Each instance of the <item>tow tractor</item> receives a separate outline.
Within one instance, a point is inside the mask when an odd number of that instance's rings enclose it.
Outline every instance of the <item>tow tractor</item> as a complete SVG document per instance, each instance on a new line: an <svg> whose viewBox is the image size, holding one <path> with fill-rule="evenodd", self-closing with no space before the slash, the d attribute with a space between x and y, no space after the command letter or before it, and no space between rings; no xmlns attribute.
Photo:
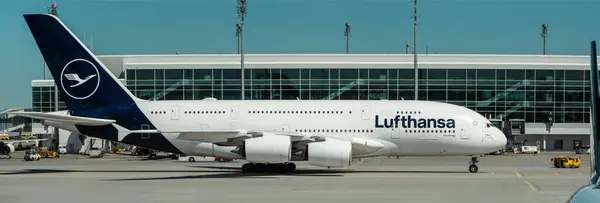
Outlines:
<svg viewBox="0 0 600 203"><path fill-rule="evenodd" d="M42 147L38 152L39 156L43 158L58 158L60 155L55 151L48 150L48 148L46 147Z"/></svg>
<svg viewBox="0 0 600 203"><path fill-rule="evenodd" d="M25 152L24 159L26 161L38 161L42 158L41 157L37 152L35 149L30 149Z"/></svg>
<svg viewBox="0 0 600 203"><path fill-rule="evenodd" d="M554 156L556 157L552 157L551 161L553 162L554 167L559 168L579 168L581 165L581 159L580 157L576 157L558 156Z"/></svg>

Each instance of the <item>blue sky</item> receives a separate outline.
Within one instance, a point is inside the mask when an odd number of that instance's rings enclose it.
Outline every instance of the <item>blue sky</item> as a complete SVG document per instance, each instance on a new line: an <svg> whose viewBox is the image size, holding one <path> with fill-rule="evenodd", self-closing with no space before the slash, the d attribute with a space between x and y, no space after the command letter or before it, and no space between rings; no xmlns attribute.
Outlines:
<svg viewBox="0 0 600 203"><path fill-rule="evenodd" d="M419 13L419 52L424 54L426 45L430 53L507 54L540 54L542 50L541 24L545 23L549 25L547 54L585 55L589 54L589 41L600 38L600 1L594 0L420 0L418 5ZM93 37L93 52L98 55L129 54L210 53L236 53L235 24L237 20L236 0L56 0L59 6L59 16L80 39ZM352 23L351 53L404 53L406 43L412 44L412 3L408 0L248 0L248 15L246 21L246 53L343 53L345 49L344 22ZM31 107L31 80L43 78L43 59L22 17L26 13L46 13L51 0L2 0L3 6L0 10L0 82L0 108Z"/></svg>

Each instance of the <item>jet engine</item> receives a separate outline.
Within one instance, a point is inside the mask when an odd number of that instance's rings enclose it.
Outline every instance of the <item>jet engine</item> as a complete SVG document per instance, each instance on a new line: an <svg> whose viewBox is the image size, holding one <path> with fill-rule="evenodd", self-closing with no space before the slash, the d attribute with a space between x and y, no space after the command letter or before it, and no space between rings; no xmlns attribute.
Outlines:
<svg viewBox="0 0 600 203"><path fill-rule="evenodd" d="M351 142L332 139L328 139L321 142L316 142L308 143L307 150L307 158L310 165L320 166L325 167L339 167L350 166L352 158L352 147Z"/></svg>
<svg viewBox="0 0 600 203"><path fill-rule="evenodd" d="M15 150L15 149L14 145L10 144L8 144L0 143L0 155L8 155L14 152Z"/></svg>
<svg viewBox="0 0 600 203"><path fill-rule="evenodd" d="M261 137L253 138L245 140L242 148L243 150L242 154L246 159L248 161L256 163L285 163L290 161L292 148L291 145L291 141L289 136L282 136L271 134L265 134Z"/></svg>

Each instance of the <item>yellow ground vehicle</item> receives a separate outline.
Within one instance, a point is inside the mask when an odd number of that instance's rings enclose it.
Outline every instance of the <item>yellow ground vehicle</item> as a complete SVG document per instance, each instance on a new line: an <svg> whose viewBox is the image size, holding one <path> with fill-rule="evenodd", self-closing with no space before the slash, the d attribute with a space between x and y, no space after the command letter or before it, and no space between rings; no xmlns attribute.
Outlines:
<svg viewBox="0 0 600 203"><path fill-rule="evenodd" d="M581 159L580 157L576 157L558 156L554 156L556 157L552 157L551 161L552 161L554 166L557 168L579 168L581 165Z"/></svg>
<svg viewBox="0 0 600 203"><path fill-rule="evenodd" d="M45 158L56 158L58 157L58 153L54 151L50 151L43 150L39 151L39 153L40 157Z"/></svg>
<svg viewBox="0 0 600 203"><path fill-rule="evenodd" d="M123 149L119 148L113 148L112 151L114 153L123 153Z"/></svg>

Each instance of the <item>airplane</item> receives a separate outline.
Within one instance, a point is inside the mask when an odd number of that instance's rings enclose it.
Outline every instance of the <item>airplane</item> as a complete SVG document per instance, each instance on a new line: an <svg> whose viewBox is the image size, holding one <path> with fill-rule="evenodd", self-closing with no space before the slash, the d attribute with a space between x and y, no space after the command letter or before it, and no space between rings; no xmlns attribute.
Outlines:
<svg viewBox="0 0 600 203"><path fill-rule="evenodd" d="M596 41L591 41L590 69L591 68L590 74L591 88L591 103L590 108L592 133L590 137L591 161L591 176L588 184L581 187L572 194L567 201L569 203L579 203L600 202L600 179L599 181L600 173L600 143L598 142L600 134L600 119L597 117L600 116L600 94L599 85Z"/></svg>
<svg viewBox="0 0 600 203"><path fill-rule="evenodd" d="M248 161L241 168L242 172L274 172L291 173L296 170L295 161L307 161L309 165L331 168L349 167L354 159L389 155L394 156L470 156L469 171L475 174L478 170L478 156L506 147L506 136L486 118L473 110L460 106L446 103L429 101L345 100L223 100L207 99L203 100L149 101L135 97L57 17L47 14L25 14L24 18L44 58L66 104L68 110L48 113L34 112L21 112L12 114L42 120L45 125L50 125L84 135L187 156L210 156ZM74 83L67 74L74 74L81 78L90 78L77 87L69 87Z"/></svg>
<svg viewBox="0 0 600 203"><path fill-rule="evenodd" d="M27 142L35 142L47 140L48 139L31 139L27 140L1 140L0 143L0 158L6 158L11 159L12 157L12 153L15 152L15 148L14 144L16 143Z"/></svg>

